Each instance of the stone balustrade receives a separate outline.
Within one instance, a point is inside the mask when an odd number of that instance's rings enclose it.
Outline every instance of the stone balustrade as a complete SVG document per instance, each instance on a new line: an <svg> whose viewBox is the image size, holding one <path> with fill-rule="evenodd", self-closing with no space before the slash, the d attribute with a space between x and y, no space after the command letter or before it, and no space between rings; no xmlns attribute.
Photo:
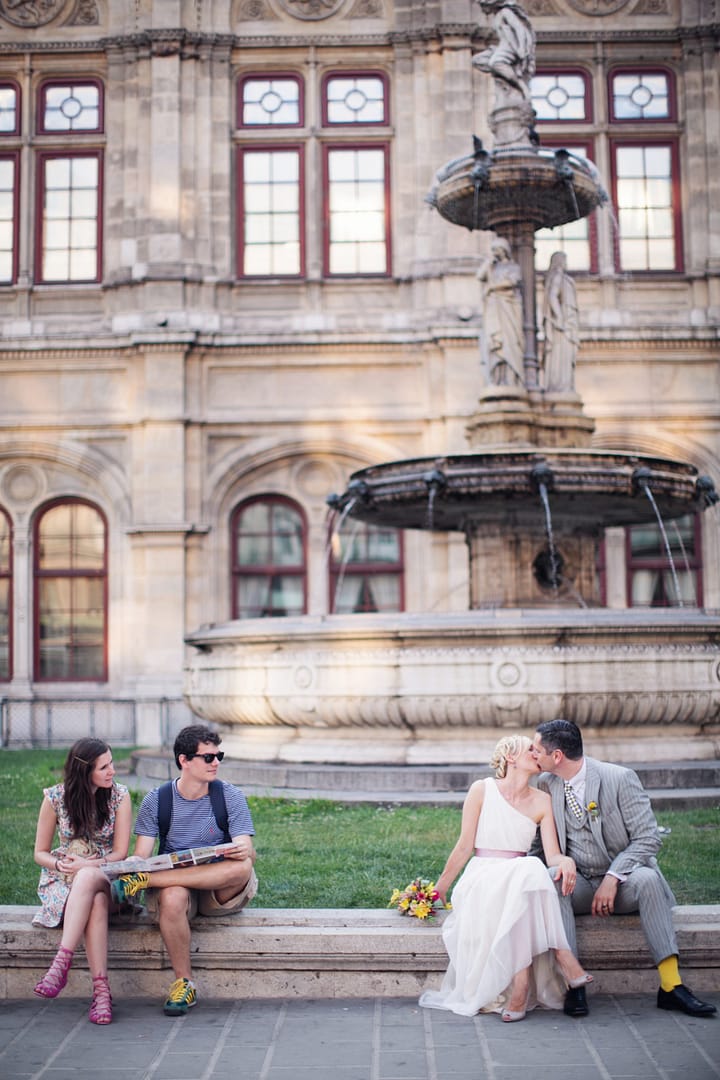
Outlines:
<svg viewBox="0 0 720 1080"><path fill-rule="evenodd" d="M201 994L215 998L229 998L416 996L426 987L438 985L447 962L441 935L442 915L433 923L423 924L392 911L360 909L264 909L251 907L235 918L195 919L192 926L193 971ZM578 919L579 957L595 977L594 990L604 993L655 992L658 979L636 916L616 916L604 921L586 916ZM173 977L158 929L141 916L111 922L108 962L115 996L162 996ZM34 906L0 906L0 938L4 960L0 978L0 999L26 997L47 968L59 944L59 931L31 927ZM697 993L715 992L720 982L720 905L678 906L674 910L684 980ZM90 985L84 954L80 950L64 994L88 997Z"/></svg>

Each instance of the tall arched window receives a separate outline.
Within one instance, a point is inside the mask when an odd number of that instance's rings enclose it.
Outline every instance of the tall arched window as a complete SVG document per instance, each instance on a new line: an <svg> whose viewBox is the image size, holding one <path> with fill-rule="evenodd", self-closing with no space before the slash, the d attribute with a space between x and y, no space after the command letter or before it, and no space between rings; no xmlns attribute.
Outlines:
<svg viewBox="0 0 720 1080"><path fill-rule="evenodd" d="M334 613L397 612L404 609L402 533L397 529L372 525L362 522L344 522L340 530L331 536L330 579L330 611Z"/></svg>
<svg viewBox="0 0 720 1080"><path fill-rule="evenodd" d="M9 681L12 676L12 533L10 521L4 511L0 508L0 681Z"/></svg>
<svg viewBox="0 0 720 1080"><path fill-rule="evenodd" d="M35 678L39 680L68 681L105 681L107 677L107 529L105 519L97 508L80 499L68 499L51 504L36 518L34 542L35 606Z"/></svg>
<svg viewBox="0 0 720 1080"><path fill-rule="evenodd" d="M279 496L261 496L246 501L236 508L232 520L233 618L301 615L306 612L306 526L302 509L289 499Z"/></svg>

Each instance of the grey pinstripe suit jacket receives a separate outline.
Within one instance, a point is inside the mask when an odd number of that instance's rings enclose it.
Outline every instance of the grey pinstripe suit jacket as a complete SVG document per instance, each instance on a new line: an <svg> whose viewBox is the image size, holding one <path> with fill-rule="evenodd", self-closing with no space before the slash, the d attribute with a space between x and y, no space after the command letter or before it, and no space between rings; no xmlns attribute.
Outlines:
<svg viewBox="0 0 720 1080"><path fill-rule="evenodd" d="M594 862L605 866L605 872L611 870L621 875L630 875L635 868L643 866L652 867L661 877L666 889L670 903L674 903L672 892L661 873L655 856L662 844L649 798L636 773L624 767L586 757L586 782L584 804L597 803L598 817L590 820L590 833L594 842ZM538 787L550 793L560 847L565 853L567 838L566 829L564 788L562 779L552 774L542 773L538 780Z"/></svg>

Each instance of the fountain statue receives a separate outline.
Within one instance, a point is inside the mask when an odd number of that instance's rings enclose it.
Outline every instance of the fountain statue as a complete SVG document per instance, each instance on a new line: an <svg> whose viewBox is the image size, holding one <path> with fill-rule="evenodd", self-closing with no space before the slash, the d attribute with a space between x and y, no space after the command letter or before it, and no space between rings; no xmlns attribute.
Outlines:
<svg viewBox="0 0 720 1080"><path fill-rule="evenodd" d="M534 254L534 231L587 216L608 200L594 166L564 150L544 151L534 131L529 82L535 66L535 37L527 15L515 0L478 0L492 19L497 42L475 57L475 66L494 80L493 149L473 137L472 152L438 169L428 201L449 223L497 235L477 272L483 295L482 347L486 378L467 429L469 451L379 464L353 474L344 493L327 498L338 515L382 526L463 533L468 548L470 593L467 613L307 617L230 623L190 635L199 652L189 664L186 697L194 712L225 727L228 745L247 757L329 762L440 762L481 760L500 728L525 728L562 713L604 739L601 754L623 760L715 756L717 748L709 730L720 710L720 666L717 655L718 619L697 609L608 610L601 606L598 551L604 528L675 519L718 502L713 483L688 463L624 450L592 449L593 425L574 386L578 345L577 298L563 253L554 255L544 283L542 356L538 347Z"/></svg>

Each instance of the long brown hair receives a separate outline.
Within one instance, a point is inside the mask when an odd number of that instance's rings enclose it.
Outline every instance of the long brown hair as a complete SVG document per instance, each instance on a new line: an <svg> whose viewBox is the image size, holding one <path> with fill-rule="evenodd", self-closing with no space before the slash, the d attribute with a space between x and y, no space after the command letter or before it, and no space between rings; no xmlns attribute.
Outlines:
<svg viewBox="0 0 720 1080"><path fill-rule="evenodd" d="M90 840L109 818L112 788L99 788L93 792L90 778L98 758L110 750L108 744L99 739L87 737L76 741L70 749L64 767L64 802L73 831L74 837Z"/></svg>

